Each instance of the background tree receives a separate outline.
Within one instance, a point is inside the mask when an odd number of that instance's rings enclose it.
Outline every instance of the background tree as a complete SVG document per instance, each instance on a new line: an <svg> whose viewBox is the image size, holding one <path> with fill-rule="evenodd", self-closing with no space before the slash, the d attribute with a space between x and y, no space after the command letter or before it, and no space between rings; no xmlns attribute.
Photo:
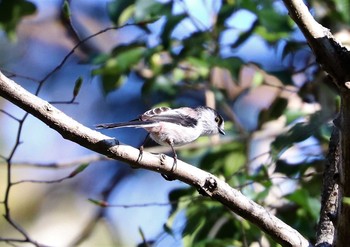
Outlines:
<svg viewBox="0 0 350 247"><path fill-rule="evenodd" d="M217 246L245 246L257 244L265 246L306 246L312 243L332 245L334 236L333 222L337 221L338 246L346 246L347 204L337 210L337 202L348 198L347 183L347 139L342 137L338 147L338 130L334 130L329 154L325 160L334 116L338 106L336 94L340 92L341 110L337 125L346 138L347 114L348 65L346 49L335 42L332 35L314 20L302 2L293 1L260 1L256 3L252 1L110 1L106 11L100 2L89 9L87 4L64 2L52 9L49 5L24 1L1 1L0 6L0 23L7 35L2 38L2 57L0 95L24 110L23 112L2 101L3 151L3 216L1 242L10 244L29 243L36 245L70 245L87 244L131 245L137 242L142 246L152 245ZM180 161L173 175L190 186L162 180L157 174L127 168L85 150L71 151L76 147L30 117L30 113L69 140L89 149L133 166L168 174L172 163L172 158L147 153L137 164L138 150L84 127L78 121L90 126L99 122L127 120L155 105L180 106L210 105L225 114L228 138L203 138L179 151L181 158L203 170ZM309 6L318 21L347 39L345 26L349 21L349 14L342 2L335 1L324 4L309 2ZM139 207L140 217L134 217L140 226L127 227L130 232L136 232L135 240L130 240L122 229L135 213L123 217L122 207ZM125 130L108 133L125 143L138 146L145 133ZM26 19L18 25L24 16L33 14L38 6L39 19ZM35 54L35 46L51 51L49 56ZM148 151L159 153L168 152L168 148L150 147ZM320 205L322 173L325 169L324 188ZM288 15L285 6L305 37L306 41ZM69 222L72 228L67 235L68 230L63 221ZM10 77L34 94L16 85ZM315 230L321 209L321 215L316 236ZM164 204L165 196L169 191L169 202ZM77 224L72 224L67 218L74 218ZM48 145L50 138L59 140ZM107 12L113 25L107 23ZM61 227L67 239L62 240ZM66 116L63 111L73 117L77 122ZM343 216L335 221L337 212ZM147 206L155 208L149 214ZM330 75L328 78L319 65ZM156 214L158 225L153 223Z"/></svg>

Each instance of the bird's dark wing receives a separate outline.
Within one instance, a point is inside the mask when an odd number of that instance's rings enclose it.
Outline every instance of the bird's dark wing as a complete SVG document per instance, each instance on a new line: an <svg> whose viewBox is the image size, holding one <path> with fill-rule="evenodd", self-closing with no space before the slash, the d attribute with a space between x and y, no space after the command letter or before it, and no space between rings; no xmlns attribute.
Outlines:
<svg viewBox="0 0 350 247"><path fill-rule="evenodd" d="M186 115L180 114L175 114L177 115L172 114L162 113L164 114L154 115L148 118L152 121L163 122L167 122L177 124L186 127L194 127L197 125L198 121L198 120L192 117Z"/></svg>

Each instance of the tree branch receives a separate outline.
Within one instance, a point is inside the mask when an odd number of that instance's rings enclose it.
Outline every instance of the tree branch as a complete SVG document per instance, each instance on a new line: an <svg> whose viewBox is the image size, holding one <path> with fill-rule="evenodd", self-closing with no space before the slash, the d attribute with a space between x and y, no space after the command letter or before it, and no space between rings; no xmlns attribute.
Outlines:
<svg viewBox="0 0 350 247"><path fill-rule="evenodd" d="M173 158L161 154L157 155L145 152L140 161L137 161L139 156L139 150L130 146L120 143L116 140L88 128L79 123L45 101L30 93L0 72L0 95L24 110L36 117L63 136L63 137L89 149L112 158L129 164L133 166L150 170L169 175L197 188L201 194L204 194L220 202L234 212L255 224L279 243L285 246L311 246L311 244L298 232L277 218L261 206L250 200L221 180L207 172L179 160L175 171L171 171L173 164Z"/></svg>
<svg viewBox="0 0 350 247"><path fill-rule="evenodd" d="M318 62L321 66L333 79L335 84L341 89L347 88L348 87L344 84L350 80L350 75L348 72L350 69L350 59L348 50L336 41L330 31L330 30L322 26L315 20L302 0L283 0L284 3L288 10L291 17L295 22L303 33Z"/></svg>
<svg viewBox="0 0 350 247"><path fill-rule="evenodd" d="M334 128L329 145L329 151L326 159L323 180L322 196L321 205L320 218L319 223L317 229L316 246L322 246L324 247L333 245L334 238L335 232L335 227L334 220L336 217L338 206L339 189L336 177L339 176L339 170L338 172L340 152L339 131L335 126Z"/></svg>
<svg viewBox="0 0 350 247"><path fill-rule="evenodd" d="M337 152L339 156L339 192L336 190L337 199L339 203L337 208L338 216L334 221L337 221L337 228L335 240L337 241L331 244L339 246L348 246L350 218L350 205L342 202L344 197L350 197L350 89L350 55L349 51L335 40L330 31L315 21L302 0L283 0L289 11L290 15L302 31L318 62L321 66L329 75L340 90L341 102L340 115L339 122L340 150ZM334 205L333 196L328 196L329 200L323 203L329 203L329 205ZM318 243L323 240L317 239ZM321 222L318 227L322 227ZM329 239L325 241L329 243ZM317 236L322 236L322 234Z"/></svg>

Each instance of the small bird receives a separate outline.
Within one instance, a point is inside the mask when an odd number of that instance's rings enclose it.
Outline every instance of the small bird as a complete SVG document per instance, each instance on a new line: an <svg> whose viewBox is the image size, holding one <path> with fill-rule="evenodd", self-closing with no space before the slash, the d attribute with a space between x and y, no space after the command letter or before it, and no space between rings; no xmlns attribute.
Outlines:
<svg viewBox="0 0 350 247"><path fill-rule="evenodd" d="M219 133L225 135L224 128L224 121L222 116L215 110L209 107L204 106L200 106L195 108L185 107L174 109L167 107L160 107L149 110L142 114L138 118L128 122L99 124L95 126L98 129L104 129L128 127L143 128L149 133L144 142L145 143L149 135L155 142L161 145L169 145L171 148L174 155L174 162L173 169L176 165L177 157L174 147L184 145L195 141L198 137L202 136L218 134ZM139 148L142 156L143 145Z"/></svg>

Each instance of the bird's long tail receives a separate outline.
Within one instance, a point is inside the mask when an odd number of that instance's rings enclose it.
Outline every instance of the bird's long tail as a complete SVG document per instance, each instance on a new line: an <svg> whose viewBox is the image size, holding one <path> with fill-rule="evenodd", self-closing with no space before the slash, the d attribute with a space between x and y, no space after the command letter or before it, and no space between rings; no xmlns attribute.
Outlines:
<svg viewBox="0 0 350 247"><path fill-rule="evenodd" d="M99 124L95 125L95 128L98 129L104 129L119 128L126 127L141 128L157 126L158 124L157 122L151 121L141 121L137 120L135 121L126 122L116 123L107 123Z"/></svg>

